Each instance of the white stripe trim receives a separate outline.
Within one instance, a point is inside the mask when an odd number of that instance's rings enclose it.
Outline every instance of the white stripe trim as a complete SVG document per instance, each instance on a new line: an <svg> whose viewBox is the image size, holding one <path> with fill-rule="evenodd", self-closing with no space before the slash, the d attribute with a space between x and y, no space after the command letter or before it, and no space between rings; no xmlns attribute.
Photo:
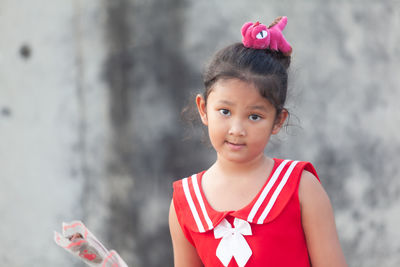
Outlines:
<svg viewBox="0 0 400 267"><path fill-rule="evenodd" d="M255 216L261 205L264 201L270 190L273 186L279 176L282 171L282 170L289 161L290 160L284 160L278 167L273 174L271 178L264 189L251 210L247 219L248 222L252 222Z"/></svg>
<svg viewBox="0 0 400 267"><path fill-rule="evenodd" d="M203 198L202 197L199 186L197 176L195 173L192 177L192 181L194 189L196 196L201 208L201 210L206 221L208 226L209 230L213 229L213 225L211 220L206 210Z"/></svg>
<svg viewBox="0 0 400 267"><path fill-rule="evenodd" d="M193 216L198 228L200 232L205 232L205 230L202 223L200 219L192 198L190 192L188 184L188 178L184 178L182 181L184 191L186 199L188 203Z"/></svg>
<svg viewBox="0 0 400 267"><path fill-rule="evenodd" d="M297 164L300 161L293 161L286 172L280 183L274 192L265 209L261 215L257 223L258 224L262 224L265 219L269 213L275 203L278 196L288 180L294 168Z"/></svg>

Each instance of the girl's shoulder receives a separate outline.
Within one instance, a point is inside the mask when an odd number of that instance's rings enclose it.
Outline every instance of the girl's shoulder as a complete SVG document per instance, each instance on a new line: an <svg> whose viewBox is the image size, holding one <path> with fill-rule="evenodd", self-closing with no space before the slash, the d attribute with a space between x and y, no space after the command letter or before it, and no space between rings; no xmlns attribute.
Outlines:
<svg viewBox="0 0 400 267"><path fill-rule="evenodd" d="M311 162L307 161L294 160L286 159L273 158L275 164L272 170L270 180L273 180L273 177L282 177L282 183L290 183L294 184L299 185L300 181L305 175L308 177L314 177L315 180L320 181L319 177L316 170L314 166Z"/></svg>

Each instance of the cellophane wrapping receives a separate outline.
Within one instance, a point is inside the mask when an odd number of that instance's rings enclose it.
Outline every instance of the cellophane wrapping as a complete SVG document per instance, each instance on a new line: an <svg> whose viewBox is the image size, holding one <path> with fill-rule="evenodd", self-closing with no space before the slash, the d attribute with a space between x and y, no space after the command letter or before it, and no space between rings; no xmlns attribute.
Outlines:
<svg viewBox="0 0 400 267"><path fill-rule="evenodd" d="M54 239L57 244L65 249L69 252L83 260L87 264L90 266L113 267L128 267L116 251L112 250L108 251L103 245L86 227L81 221L72 221L71 223L62 223L62 234L54 231Z"/></svg>

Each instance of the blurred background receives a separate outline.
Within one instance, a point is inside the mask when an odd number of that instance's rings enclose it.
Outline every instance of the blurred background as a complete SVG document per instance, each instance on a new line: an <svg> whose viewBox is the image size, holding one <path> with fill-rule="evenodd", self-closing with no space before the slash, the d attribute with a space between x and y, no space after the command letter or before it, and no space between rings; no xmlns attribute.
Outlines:
<svg viewBox="0 0 400 267"><path fill-rule="evenodd" d="M305 160L313 162L332 201L341 243L350 267L400 267L400 182L399 178L400 126L400 0L375 1L339 0L280 1L110 0L0 0L0 248L0 266L85 266L53 242L53 230L61 231L61 222L81 219L109 249L116 249L131 267L172 266L172 252L167 221L173 181L207 168L216 157L204 138L204 129L199 125L191 125L181 120L181 111L202 88L201 75L204 66L216 50L241 39L240 28L245 21L260 21L268 25L276 16L287 15L289 21L284 33L294 49L292 60L288 108L292 114L289 127L272 140L266 151L269 156Z"/></svg>

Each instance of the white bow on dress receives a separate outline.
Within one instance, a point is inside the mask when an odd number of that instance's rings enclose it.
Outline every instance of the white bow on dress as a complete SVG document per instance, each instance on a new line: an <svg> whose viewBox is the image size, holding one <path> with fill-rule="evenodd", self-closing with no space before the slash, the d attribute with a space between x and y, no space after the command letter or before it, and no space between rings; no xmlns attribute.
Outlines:
<svg viewBox="0 0 400 267"><path fill-rule="evenodd" d="M222 238L218 246L216 251L216 255L220 260L224 266L228 266L229 263L232 257L234 257L239 267L243 267L247 262L252 254L252 251L243 235L252 235L251 226L247 221L241 219L235 218L234 221L234 227L232 228L231 224L224 218L219 225L215 227L214 232L214 237L217 239Z"/></svg>

